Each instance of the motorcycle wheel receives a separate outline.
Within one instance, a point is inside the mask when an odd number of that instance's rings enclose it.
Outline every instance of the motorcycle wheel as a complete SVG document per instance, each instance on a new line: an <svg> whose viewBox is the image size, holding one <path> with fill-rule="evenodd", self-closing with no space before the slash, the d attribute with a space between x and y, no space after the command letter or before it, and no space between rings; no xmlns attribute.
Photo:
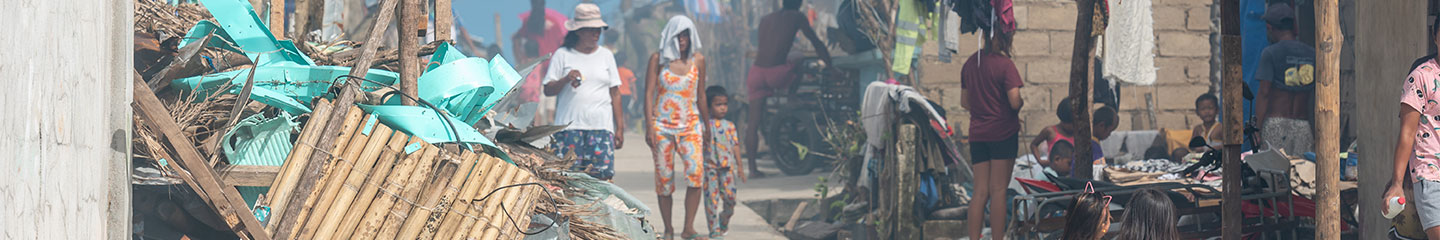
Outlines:
<svg viewBox="0 0 1440 240"><path fill-rule="evenodd" d="M812 144L816 141L811 141L810 133L804 130L816 127L808 121L800 118L800 116L811 116L807 114L790 112L779 116L773 116L767 125L761 127L768 147L777 167L785 174L792 176L809 174L815 167L814 163L818 157L807 154L801 158L800 149L796 144L804 145L807 151L814 151L821 146Z"/></svg>

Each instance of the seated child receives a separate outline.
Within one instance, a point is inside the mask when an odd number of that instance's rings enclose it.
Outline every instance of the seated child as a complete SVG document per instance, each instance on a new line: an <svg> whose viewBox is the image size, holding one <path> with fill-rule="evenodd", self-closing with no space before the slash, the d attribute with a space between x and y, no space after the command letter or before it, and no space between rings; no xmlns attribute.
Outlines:
<svg viewBox="0 0 1440 240"><path fill-rule="evenodd" d="M1057 108L1057 115L1062 123L1043 129L1031 143L1032 152L1044 143L1049 151L1040 151L1049 158L1041 158L1039 153L1035 154L1042 165L1048 166L1060 173L1068 173L1071 167L1069 162L1057 162L1055 151L1056 145L1063 142L1073 148L1075 140L1073 136L1080 126L1073 119L1073 106L1070 99L1066 97ZM1094 111L1092 125L1092 133L1091 146L1092 164L1101 165L1101 169L1108 163L1104 156L1103 150L1099 144L1099 140L1107 139L1118 126L1118 114L1115 109L1108 106L1104 106ZM1064 166L1056 166L1064 163Z"/></svg>
<svg viewBox="0 0 1440 240"><path fill-rule="evenodd" d="M737 143L739 143L734 123L724 119L728 111L728 96L724 88L719 86L711 86L706 89L708 108L710 112L710 118L707 122L713 139L710 149L704 160L705 195L704 199L705 211L709 225L710 239L720 239L728 230L729 222L736 206L734 179L737 175L742 181L746 180L743 163L736 158L741 155Z"/></svg>
<svg viewBox="0 0 1440 240"><path fill-rule="evenodd" d="M1219 125L1217 124L1218 120L1219 107L1218 99L1215 95L1207 93L1200 96L1195 100L1196 112L1202 123L1193 127L1192 132L1192 136L1201 137L1205 139L1208 145L1214 148L1218 149L1222 147L1221 137L1223 132L1217 130ZM1198 149L1191 149L1191 152L1198 152L1202 153L1206 151L1203 147Z"/></svg>

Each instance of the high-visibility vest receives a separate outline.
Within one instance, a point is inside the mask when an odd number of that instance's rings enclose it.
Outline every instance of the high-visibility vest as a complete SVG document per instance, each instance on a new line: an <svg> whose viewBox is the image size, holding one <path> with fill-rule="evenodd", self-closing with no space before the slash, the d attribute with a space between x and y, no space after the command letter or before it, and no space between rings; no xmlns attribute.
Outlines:
<svg viewBox="0 0 1440 240"><path fill-rule="evenodd" d="M923 41L923 37L922 33L926 31L926 27L923 23L921 6L914 0L900 0L899 13L896 23L895 32L896 37L894 49L892 53L893 59L891 70L900 74L910 74L912 61L917 48Z"/></svg>

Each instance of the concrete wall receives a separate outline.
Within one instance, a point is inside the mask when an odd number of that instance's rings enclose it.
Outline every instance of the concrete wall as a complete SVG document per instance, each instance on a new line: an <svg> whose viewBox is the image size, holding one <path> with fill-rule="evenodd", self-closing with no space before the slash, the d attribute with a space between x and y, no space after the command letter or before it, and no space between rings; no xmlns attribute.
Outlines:
<svg viewBox="0 0 1440 240"><path fill-rule="evenodd" d="M131 126L131 51L133 40L132 1L91 0L71 1L20 0L6 2L0 13L0 22L5 23L5 32L0 37L0 84L8 90L0 96L0 182L0 239L127 239L130 226L129 150Z"/></svg>
<svg viewBox="0 0 1440 240"><path fill-rule="evenodd" d="M1427 0L1379 0L1355 4L1354 22L1356 26L1353 40L1355 76L1363 76L1354 80L1356 101L1354 125L1359 128L1360 154L1359 190L1362 232L1361 239L1384 239L1390 221L1379 214L1379 209L1383 209L1382 194L1393 173L1393 154L1398 132L1398 93L1413 60L1423 55L1428 47L1426 8Z"/></svg>
<svg viewBox="0 0 1440 240"><path fill-rule="evenodd" d="M1201 122L1194 112L1194 99L1209 90L1210 80L1210 0L1154 0L1152 4L1156 42L1155 63L1158 70L1155 84L1148 86L1122 86L1119 131L1131 130L1176 129L1187 129ZM1014 12L1019 25L1014 42L1014 60L1026 85L1021 91L1026 104L1020 116L1023 122L1022 142L1026 142L1043 128L1060 122L1055 116L1055 107L1069 92L1069 73L1076 16L1076 3L1072 0L1016 0ZM951 114L951 124L965 130L970 116L960 106L960 70L965 61L978 48L978 38L974 35L962 35L959 52L952 63L938 62L935 41L928 41L921 64L923 71L920 89L930 98L942 103ZM1155 119L1151 125L1152 110Z"/></svg>

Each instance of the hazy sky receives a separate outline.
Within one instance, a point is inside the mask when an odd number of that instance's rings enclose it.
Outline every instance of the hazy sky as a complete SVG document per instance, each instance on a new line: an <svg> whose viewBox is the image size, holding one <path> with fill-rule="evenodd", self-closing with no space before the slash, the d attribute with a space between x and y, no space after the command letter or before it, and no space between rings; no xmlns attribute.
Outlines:
<svg viewBox="0 0 1440 240"><path fill-rule="evenodd" d="M511 56L510 41L509 36L520 28L521 21L518 15L530 10L530 0L453 0L452 6L458 19L471 34L483 38L486 44L494 43L496 36L494 20L496 13L500 14L501 20L501 28L506 46L502 46L507 57ZM601 9L606 22L613 25L617 23L620 16L620 0L593 0ZM574 7L583 0L547 0L546 6L570 17L573 13ZM632 5L641 5L657 0L632 0Z"/></svg>

